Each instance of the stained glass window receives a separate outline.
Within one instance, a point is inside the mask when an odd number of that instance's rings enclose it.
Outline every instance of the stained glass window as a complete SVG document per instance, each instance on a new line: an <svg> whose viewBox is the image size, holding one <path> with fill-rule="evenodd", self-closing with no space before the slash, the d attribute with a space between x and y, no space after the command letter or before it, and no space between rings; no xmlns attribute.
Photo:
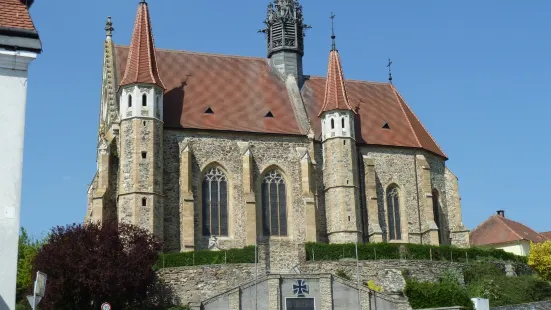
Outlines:
<svg viewBox="0 0 551 310"><path fill-rule="evenodd" d="M286 186L285 181L280 173L275 170L270 170L264 177L262 183L262 220L263 234L266 236L287 236L287 213L286 190Z"/></svg>
<svg viewBox="0 0 551 310"><path fill-rule="evenodd" d="M399 191L397 186L393 185L393 186L389 187L387 191L388 220L389 238L391 240L401 240L401 232L400 209L400 202Z"/></svg>
<svg viewBox="0 0 551 310"><path fill-rule="evenodd" d="M214 235L219 236L228 236L228 184L226 175L219 167L212 167L205 173L202 184L202 189L203 235L208 236Z"/></svg>

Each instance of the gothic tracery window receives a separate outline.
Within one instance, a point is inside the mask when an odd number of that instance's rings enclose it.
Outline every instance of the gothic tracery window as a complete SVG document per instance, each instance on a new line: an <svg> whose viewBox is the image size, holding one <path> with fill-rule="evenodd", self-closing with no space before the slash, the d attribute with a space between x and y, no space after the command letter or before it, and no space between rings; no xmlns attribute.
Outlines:
<svg viewBox="0 0 551 310"><path fill-rule="evenodd" d="M287 217L286 186L285 181L281 174L276 170L271 170L266 173L262 181L262 220L263 234L266 236L287 236Z"/></svg>
<svg viewBox="0 0 551 310"><path fill-rule="evenodd" d="M400 203L399 190L396 185L393 185L388 188L387 193L387 198L388 220L389 240L401 240L401 232L400 209Z"/></svg>
<svg viewBox="0 0 551 310"><path fill-rule="evenodd" d="M214 235L219 236L228 236L228 184L226 175L219 167L213 167L208 169L203 178L202 185L202 207L203 235L208 236Z"/></svg>

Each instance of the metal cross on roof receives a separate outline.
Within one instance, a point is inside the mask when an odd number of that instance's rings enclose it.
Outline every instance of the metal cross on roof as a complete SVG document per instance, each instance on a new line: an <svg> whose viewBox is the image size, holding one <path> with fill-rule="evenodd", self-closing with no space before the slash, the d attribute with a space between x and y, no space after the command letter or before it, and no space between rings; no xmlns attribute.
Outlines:
<svg viewBox="0 0 551 310"><path fill-rule="evenodd" d="M387 67L389 68L389 78L388 78L390 83L392 84L392 79L391 68L392 62L390 58L388 59L388 63Z"/></svg>
<svg viewBox="0 0 551 310"><path fill-rule="evenodd" d="M336 44L335 39L336 37L334 31L334 21L335 15L332 11L330 18L331 18L332 28L332 37L331 35L332 43L332 50L336 50Z"/></svg>

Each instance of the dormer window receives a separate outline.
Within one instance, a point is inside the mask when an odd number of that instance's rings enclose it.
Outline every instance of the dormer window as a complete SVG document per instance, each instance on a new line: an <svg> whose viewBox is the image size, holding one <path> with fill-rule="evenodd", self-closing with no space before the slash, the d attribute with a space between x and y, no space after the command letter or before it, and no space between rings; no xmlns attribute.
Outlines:
<svg viewBox="0 0 551 310"><path fill-rule="evenodd" d="M131 108L132 106L132 95L128 95L128 107Z"/></svg>
<svg viewBox="0 0 551 310"><path fill-rule="evenodd" d="M142 99L142 106L145 107L147 106L147 95L145 94L143 94Z"/></svg>

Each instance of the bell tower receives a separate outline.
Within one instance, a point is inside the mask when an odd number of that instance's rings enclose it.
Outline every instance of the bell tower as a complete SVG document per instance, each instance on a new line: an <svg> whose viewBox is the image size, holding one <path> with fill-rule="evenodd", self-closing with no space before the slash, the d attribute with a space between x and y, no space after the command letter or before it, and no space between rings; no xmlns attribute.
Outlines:
<svg viewBox="0 0 551 310"><path fill-rule="evenodd" d="M163 237L163 158L162 154L163 142L163 96L165 88L158 71L148 4L143 0L139 4L132 37L125 71L119 89L120 133L120 162L118 206L118 215L119 221L135 224L148 230L159 237Z"/></svg>
<svg viewBox="0 0 551 310"><path fill-rule="evenodd" d="M322 124L322 142L324 163L323 170L328 239L330 243L346 243L361 242L361 219L359 193L359 186L358 165L355 136L355 124L354 119L356 112L351 106L349 102L339 54L335 42L335 36L333 31L332 40L332 48L329 55L328 70L326 81L324 104L319 114Z"/></svg>
<svg viewBox="0 0 551 310"><path fill-rule="evenodd" d="M303 81L303 75L302 58L304 54L304 42L305 30L312 27L304 24L303 13L302 7L297 0L275 0L268 5L267 13L267 17L265 21L266 28L259 31L266 34L267 44L267 55L270 60L270 64L285 78L290 75L293 75L301 86Z"/></svg>

